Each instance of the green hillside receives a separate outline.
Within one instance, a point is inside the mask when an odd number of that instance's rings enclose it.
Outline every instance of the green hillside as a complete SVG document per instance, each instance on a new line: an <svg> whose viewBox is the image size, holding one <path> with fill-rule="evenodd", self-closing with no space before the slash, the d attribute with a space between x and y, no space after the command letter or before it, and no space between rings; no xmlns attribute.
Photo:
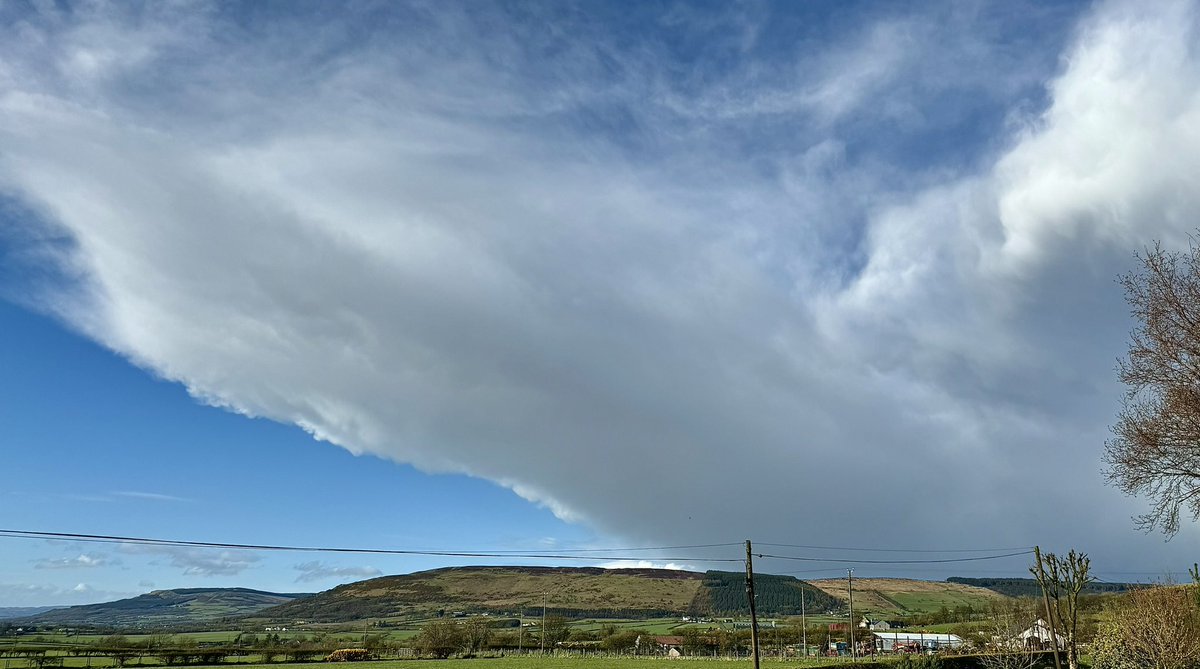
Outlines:
<svg viewBox="0 0 1200 669"><path fill-rule="evenodd" d="M685 615L738 614L747 611L743 574L731 572L699 573L675 570L536 567L458 567L385 577L340 586L307 599L295 601L262 612L254 617L277 622L346 622L358 620L420 618L440 613L540 615L545 592L548 613L573 618L644 618ZM757 577L759 610L768 615L799 613L801 587L806 591L806 604L816 611L842 607L837 600L791 577L763 575Z"/></svg>
<svg viewBox="0 0 1200 669"><path fill-rule="evenodd" d="M340 586L305 599L263 611L260 617L277 621L341 622L353 620L428 616L439 612L540 614L545 592L547 609L552 614L574 617L651 617L686 612L701 585L703 574L676 570L537 567L456 567L372 579Z"/></svg>
<svg viewBox="0 0 1200 669"><path fill-rule="evenodd" d="M54 609L29 618L33 622L44 624L108 627L196 627L230 618L238 618L309 595L295 593L281 594L241 588L193 588L156 591L135 597L111 602Z"/></svg>

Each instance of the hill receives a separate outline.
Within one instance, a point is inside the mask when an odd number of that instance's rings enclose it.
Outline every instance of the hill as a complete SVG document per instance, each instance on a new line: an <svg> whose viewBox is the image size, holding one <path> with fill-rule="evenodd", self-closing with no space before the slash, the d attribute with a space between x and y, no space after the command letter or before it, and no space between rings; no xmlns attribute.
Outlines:
<svg viewBox="0 0 1200 669"><path fill-rule="evenodd" d="M917 613L927 613L937 611L943 606L948 609L963 608L969 606L976 609L986 609L991 601L1005 598L1002 594L982 587L956 582L940 582L890 578L855 578L853 595L855 612L902 616ZM812 585L832 596L843 600L848 597L847 579L824 579L811 581Z"/></svg>
<svg viewBox="0 0 1200 669"><path fill-rule="evenodd" d="M845 610L845 602L817 588L794 577L766 574L755 574L756 609L759 614L769 616L798 614L801 610L801 593L803 592L805 609L811 613ZM749 608L746 595L745 573L710 571L704 574L701 588L688 611L694 615L749 615Z"/></svg>
<svg viewBox="0 0 1200 669"><path fill-rule="evenodd" d="M746 610L743 574L728 572L701 573L675 570L509 566L505 567L456 567L374 579L343 585L308 598L269 609L254 617L273 621L344 622L363 619L416 618L447 612L537 615L542 612L543 592L549 614L570 617L642 618L680 615L737 614ZM771 613L798 612L802 583L793 577L760 576L759 599ZM840 607L839 602L808 586L807 603L816 607Z"/></svg>
<svg viewBox="0 0 1200 669"><path fill-rule="evenodd" d="M60 607L0 607L0 620L31 617Z"/></svg>
<svg viewBox="0 0 1200 669"><path fill-rule="evenodd" d="M44 612L26 619L33 623L101 627L195 627L229 618L241 617L309 595L292 593L274 593L241 588L194 588L190 589L161 590L131 598L104 603L66 607Z"/></svg>
<svg viewBox="0 0 1200 669"><path fill-rule="evenodd" d="M1040 597L1042 593L1036 580L1032 578L980 578L950 577L946 582L968 585L987 589L1011 597ZM1120 583L1103 583L1093 582L1084 587L1083 593L1092 594L1107 594L1124 592L1136 587L1136 584Z"/></svg>

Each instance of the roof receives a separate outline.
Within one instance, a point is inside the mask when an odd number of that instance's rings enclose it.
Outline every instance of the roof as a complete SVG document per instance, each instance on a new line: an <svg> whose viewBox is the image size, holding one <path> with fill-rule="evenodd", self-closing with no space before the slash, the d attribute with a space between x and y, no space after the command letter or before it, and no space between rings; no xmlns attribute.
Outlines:
<svg viewBox="0 0 1200 669"><path fill-rule="evenodd" d="M963 639L954 634L936 633L906 632L872 632L873 635L882 639L901 642L920 641L930 642L935 641L939 643L963 643Z"/></svg>

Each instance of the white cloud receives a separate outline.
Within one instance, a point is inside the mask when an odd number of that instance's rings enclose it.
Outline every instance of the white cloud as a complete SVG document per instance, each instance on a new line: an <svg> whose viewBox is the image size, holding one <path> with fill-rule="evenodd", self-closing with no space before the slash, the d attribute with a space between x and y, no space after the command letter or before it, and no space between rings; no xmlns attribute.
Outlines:
<svg viewBox="0 0 1200 669"><path fill-rule="evenodd" d="M82 553L74 557L56 558L45 558L34 561L34 569L66 569L93 568L114 565L119 563L102 554L92 554Z"/></svg>
<svg viewBox="0 0 1200 669"><path fill-rule="evenodd" d="M352 451L493 480L571 520L629 537L664 540L805 534L862 544L860 520L897 508L896 517L873 522L870 543L912 546L945 538L1017 545L1057 538L1119 565L1154 555L1184 555L1195 536L1163 549L1115 520L1137 511L1099 481L1099 453L1118 395L1110 372L1128 326L1113 280L1138 245L1156 237L1177 240L1193 228L1200 110L1193 7L1103 5L1083 23L1050 85L1046 113L1031 117L1012 99L1019 133L952 164L899 164L883 147L898 132L934 132L943 107L970 96L1009 100L1029 86L1031 57L962 37L965 18L950 28L879 21L851 50L831 50L819 77L794 68L801 90L822 91L820 109L793 105L756 135L757 112L729 114L655 66L671 55L654 41L627 50L566 24L557 37L519 24L506 33L448 9L402 53L369 38L352 48L282 26L250 44L212 43L221 30L172 29L168 21L122 22L115 10L75 31L34 23L0 49L12 85L0 97L0 184L74 242L52 257L81 283L29 297L90 336L217 407L287 422ZM236 574L255 562L243 554L179 552L172 563L196 574ZM781 83L731 90L735 109L776 99ZM78 57L99 43L129 45L129 60ZM563 50L551 63L535 55L540 47ZM154 97L133 94L145 81L156 81ZM830 119L861 120L851 135ZM910 76L929 83L906 93Z"/></svg>
<svg viewBox="0 0 1200 669"><path fill-rule="evenodd" d="M339 566L328 564L318 561L312 561L294 565L294 569L300 572L295 582L311 582L335 579L342 581L352 581L379 576L383 573L374 567L366 566Z"/></svg>
<svg viewBox="0 0 1200 669"><path fill-rule="evenodd" d="M188 576L214 577L219 576L234 576L257 566L263 560L257 553L245 550L229 550L210 548L196 548L140 544L120 544L120 551L132 555L164 556L169 566L180 569L182 574ZM157 564L157 560L150 563Z"/></svg>
<svg viewBox="0 0 1200 669"><path fill-rule="evenodd" d="M695 571L704 571L704 569L699 569L692 565L669 562L662 563L649 560L615 560L617 561L603 562L596 566L607 569L657 569L672 570Z"/></svg>

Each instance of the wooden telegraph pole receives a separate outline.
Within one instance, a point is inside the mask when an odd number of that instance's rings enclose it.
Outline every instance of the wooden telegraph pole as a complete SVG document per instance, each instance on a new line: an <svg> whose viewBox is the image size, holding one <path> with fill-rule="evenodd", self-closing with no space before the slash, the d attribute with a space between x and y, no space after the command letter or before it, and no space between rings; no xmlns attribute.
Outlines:
<svg viewBox="0 0 1200 669"><path fill-rule="evenodd" d="M805 615L805 592L802 585L801 587L801 622L802 632L801 637L803 654L806 659L808 655L807 650L806 622Z"/></svg>
<svg viewBox="0 0 1200 669"><path fill-rule="evenodd" d="M1048 627L1049 627L1055 664L1056 669L1061 669L1058 645L1058 640L1055 627L1054 616L1052 615L1046 585L1046 578L1039 546L1035 546L1034 549L1038 579L1042 592Z"/></svg>
<svg viewBox="0 0 1200 669"><path fill-rule="evenodd" d="M856 623L854 619L853 604L852 577L852 569L848 569L848 589L849 611L849 628L850 650L852 662L856 657L855 641L854 630Z"/></svg>
<svg viewBox="0 0 1200 669"><path fill-rule="evenodd" d="M754 669L760 669L758 630L755 601L752 561L752 549L750 540L746 540L745 544L746 548L746 588L751 618L752 645L752 649Z"/></svg>

